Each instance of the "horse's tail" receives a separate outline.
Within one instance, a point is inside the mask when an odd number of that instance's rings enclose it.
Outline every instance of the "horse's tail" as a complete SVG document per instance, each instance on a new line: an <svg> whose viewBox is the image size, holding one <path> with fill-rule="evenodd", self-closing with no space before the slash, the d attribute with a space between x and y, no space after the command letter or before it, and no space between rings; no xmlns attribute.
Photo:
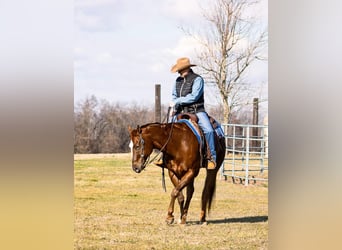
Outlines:
<svg viewBox="0 0 342 250"><path fill-rule="evenodd" d="M207 168L207 173L203 190L202 195L202 211L204 212L208 211L209 214L211 208L212 202L214 198L216 189L216 181L217 169L213 170L208 170Z"/></svg>
<svg viewBox="0 0 342 250"><path fill-rule="evenodd" d="M207 173L203 190L202 195L202 207L201 220L203 223L206 219L206 212L208 211L209 214L211 208L212 202L214 198L216 189L216 179L217 173L220 167L224 160L225 156L225 138L223 137L219 137L221 138L216 138L217 146L216 145L217 153L217 165L215 169L211 170L207 169Z"/></svg>

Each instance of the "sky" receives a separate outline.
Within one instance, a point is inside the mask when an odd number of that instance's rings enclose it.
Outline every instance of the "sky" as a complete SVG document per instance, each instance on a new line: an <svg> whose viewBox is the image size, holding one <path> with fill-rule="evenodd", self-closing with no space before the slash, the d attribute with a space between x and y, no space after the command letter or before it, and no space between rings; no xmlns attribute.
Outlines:
<svg viewBox="0 0 342 250"><path fill-rule="evenodd" d="M74 0L74 105L93 95L99 99L104 99L111 103L136 103L145 105L154 104L155 84L161 84L161 104L168 104L171 99L172 88L177 75L170 72L170 68L175 64L177 59L185 56L190 58L192 64L200 64L195 58L195 49L198 45L194 39L186 35L180 27L189 28L195 30L202 26L204 21L203 12L212 1L208 0L123 0ZM262 98L267 98L267 61L255 63L248 78L257 83L263 83ZM267 0L261 0L260 4L255 7L253 15L267 24ZM218 101L217 96L206 94L206 102L213 104Z"/></svg>

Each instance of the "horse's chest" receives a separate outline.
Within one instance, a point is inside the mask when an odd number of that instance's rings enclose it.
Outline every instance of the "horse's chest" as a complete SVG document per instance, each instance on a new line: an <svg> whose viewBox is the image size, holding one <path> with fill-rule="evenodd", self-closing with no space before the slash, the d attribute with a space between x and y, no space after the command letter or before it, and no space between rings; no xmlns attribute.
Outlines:
<svg viewBox="0 0 342 250"><path fill-rule="evenodd" d="M172 172L179 178L183 177L189 169L187 167L180 165L182 164L177 164L170 162L171 163L167 165L168 169Z"/></svg>

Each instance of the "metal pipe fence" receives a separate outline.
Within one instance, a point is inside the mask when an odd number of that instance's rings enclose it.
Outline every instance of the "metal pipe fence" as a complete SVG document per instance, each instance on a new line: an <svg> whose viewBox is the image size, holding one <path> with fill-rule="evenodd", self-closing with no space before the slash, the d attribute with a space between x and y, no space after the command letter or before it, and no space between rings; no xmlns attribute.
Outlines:
<svg viewBox="0 0 342 250"><path fill-rule="evenodd" d="M220 171L221 175L226 181L228 177L231 177L234 183L238 179L247 186L251 180L255 183L257 181L268 181L268 125L255 125L233 124L222 124L222 128L224 129L226 142L226 155Z"/></svg>

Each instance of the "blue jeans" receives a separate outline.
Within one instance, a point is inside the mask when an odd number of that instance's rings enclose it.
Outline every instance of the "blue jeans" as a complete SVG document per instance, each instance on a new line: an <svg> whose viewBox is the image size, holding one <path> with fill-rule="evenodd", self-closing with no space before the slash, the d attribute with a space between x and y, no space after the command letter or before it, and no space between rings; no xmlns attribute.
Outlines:
<svg viewBox="0 0 342 250"><path fill-rule="evenodd" d="M209 120L209 118L206 112L198 112L196 114L199 120L198 119L198 123L201 128L202 129L207 141L210 148L210 150L212 157L212 161L213 159L216 163L216 154L214 138L214 134L215 132Z"/></svg>

